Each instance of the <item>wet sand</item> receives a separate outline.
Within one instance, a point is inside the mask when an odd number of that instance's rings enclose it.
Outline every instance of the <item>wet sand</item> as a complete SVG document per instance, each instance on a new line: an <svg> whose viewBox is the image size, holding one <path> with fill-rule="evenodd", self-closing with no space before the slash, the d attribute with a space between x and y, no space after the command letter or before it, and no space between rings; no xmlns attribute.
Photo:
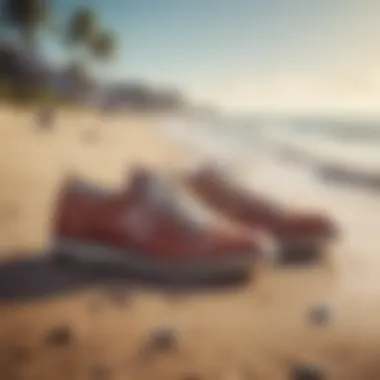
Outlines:
<svg viewBox="0 0 380 380"><path fill-rule="evenodd" d="M10 304L3 302L0 308L0 371L2 379L163 379L244 379L282 380L289 379L349 379L368 380L380 378L380 321L379 240L375 226L380 217L378 201L363 194L348 194L316 185L312 180L279 170L273 162L264 161L255 163L256 178L249 172L250 185L281 200L292 204L320 206L333 212L342 223L345 234L341 243L326 253L326 259L317 266L305 268L258 267L252 269L252 281L238 288L192 292L168 292L161 289L148 289L114 286L83 289L47 299L25 301ZM157 120L127 116L102 121L85 114L61 115L57 131L36 131L28 114L12 114L3 110L0 114L0 229L3 260L8 260L23 250L34 250L49 246L51 221L58 189L69 173L109 187L118 187L125 179L125 174L132 163L141 162L167 169L187 159L185 150L161 139L155 127Z"/></svg>

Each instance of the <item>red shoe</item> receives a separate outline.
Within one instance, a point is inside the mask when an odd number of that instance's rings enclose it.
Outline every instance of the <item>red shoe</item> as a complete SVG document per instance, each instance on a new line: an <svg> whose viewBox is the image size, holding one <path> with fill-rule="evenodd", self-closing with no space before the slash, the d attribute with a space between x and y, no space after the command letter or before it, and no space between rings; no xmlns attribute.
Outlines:
<svg viewBox="0 0 380 380"><path fill-rule="evenodd" d="M211 165L192 173L186 178L186 182L196 195L214 209L237 221L254 228L261 227L267 230L277 238L281 246L282 255L282 261L300 261L314 259L319 253L326 243L336 238L338 234L338 229L334 222L325 215L314 213L301 213L286 211L267 199L256 196L251 192L237 185L221 170L215 166Z"/></svg>
<svg viewBox="0 0 380 380"><path fill-rule="evenodd" d="M136 273L176 280L191 279L210 279L240 272L248 273L256 260L270 258L274 253L274 246L267 236L243 227L217 225L204 218L196 217L179 202L178 196L165 187L163 183L146 171L135 172L127 191L114 194L71 186L66 189L60 201L56 226L60 250L74 256L76 259L108 266L124 267Z"/></svg>

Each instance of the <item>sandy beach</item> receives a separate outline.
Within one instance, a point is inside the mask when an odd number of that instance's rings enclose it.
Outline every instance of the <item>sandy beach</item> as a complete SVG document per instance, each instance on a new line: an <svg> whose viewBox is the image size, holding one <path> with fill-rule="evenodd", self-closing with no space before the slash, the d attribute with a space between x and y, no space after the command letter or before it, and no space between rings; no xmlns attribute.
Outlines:
<svg viewBox="0 0 380 380"><path fill-rule="evenodd" d="M292 191L280 191L278 183L290 182L286 171L277 171L276 165L264 161L256 163L257 178L248 184L292 204L314 205L332 211L343 225L344 239L327 253L325 261L313 267L301 268L260 267L252 270L252 282L238 289L197 293L175 294L154 290L126 291L121 300L115 301L102 289L91 289L55 298L0 306L0 350L8 353L0 358L1 379L61 380L67 379L246 380L327 379L356 380L374 380L380 378L380 316L379 241L376 229L380 208L375 199L359 194L354 196L319 187L306 177L298 181L304 185ZM0 109L0 228L1 260L8 260L24 251L42 250L51 244L51 220L59 188L69 176L76 176L111 188L119 186L126 180L128 171L136 163L150 165L164 169L176 168L190 159L185 147L162 138L156 125L160 121L157 117L125 116L108 117L76 112L59 114L57 127L53 131L36 130L32 114ZM167 349L145 349L154 332L161 327L177 333L176 341ZM49 340L49 333L67 337L60 340ZM365 209L372 209L374 214L365 213Z"/></svg>

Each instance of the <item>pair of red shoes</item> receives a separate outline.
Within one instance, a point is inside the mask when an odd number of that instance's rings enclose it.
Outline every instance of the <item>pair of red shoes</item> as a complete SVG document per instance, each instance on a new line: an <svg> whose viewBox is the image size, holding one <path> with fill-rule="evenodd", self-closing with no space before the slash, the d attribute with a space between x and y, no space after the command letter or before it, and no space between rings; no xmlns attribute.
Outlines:
<svg viewBox="0 0 380 380"><path fill-rule="evenodd" d="M209 220L208 215L194 213L195 206L184 205L179 195L165 180L149 170L135 170L129 185L116 194L108 193L83 185L70 184L64 191L59 203L56 226L60 251L67 253L77 260L106 267L114 267L149 276L178 280L212 279L250 271L254 262L277 259L285 261L310 256L308 252L319 252L325 243L336 236L336 228L328 218L318 215L308 215L288 214L234 185L217 169L209 167L185 176L183 181L196 197L203 200L212 210L223 214L232 222L228 224Z"/></svg>

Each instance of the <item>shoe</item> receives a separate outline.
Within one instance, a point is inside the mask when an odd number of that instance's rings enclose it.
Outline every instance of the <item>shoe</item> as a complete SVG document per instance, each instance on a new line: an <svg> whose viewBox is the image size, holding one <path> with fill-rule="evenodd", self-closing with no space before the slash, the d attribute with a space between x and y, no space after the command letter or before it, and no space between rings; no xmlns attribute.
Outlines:
<svg viewBox="0 0 380 380"><path fill-rule="evenodd" d="M109 193L86 186L72 184L66 187L59 201L55 226L59 252L66 252L77 260L87 263L98 264L103 267L111 267L134 272L140 275L180 281L217 278L243 272L251 271L253 263L258 260L270 260L275 254L275 245L272 239L262 232L235 225L225 225L212 221L202 213L194 214L195 204L189 207L179 195L168 186L163 180L147 170L142 169L135 172L128 186L118 193Z"/></svg>
<svg viewBox="0 0 380 380"><path fill-rule="evenodd" d="M277 240L280 245L281 252L279 256L283 262L293 262L313 260L320 254L321 250L328 242L338 237L338 229L335 223L328 217L320 213L302 213L285 210L264 197L257 196L252 192L238 185L220 168L214 165L210 165L194 171L186 177L185 182L201 200L214 209L232 219L254 228L260 227L269 231Z"/></svg>

